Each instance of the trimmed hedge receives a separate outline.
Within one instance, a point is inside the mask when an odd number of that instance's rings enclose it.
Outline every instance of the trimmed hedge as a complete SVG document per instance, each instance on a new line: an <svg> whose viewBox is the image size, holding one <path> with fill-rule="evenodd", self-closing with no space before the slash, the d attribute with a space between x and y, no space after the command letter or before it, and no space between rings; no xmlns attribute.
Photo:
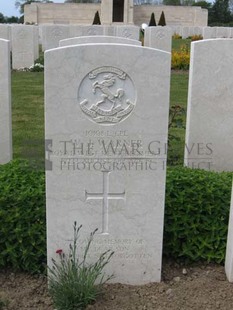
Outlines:
<svg viewBox="0 0 233 310"><path fill-rule="evenodd" d="M232 179L232 173L222 173L210 172L202 170L194 170L183 168L176 168L168 169L167 173L166 196L165 221L164 234L164 254L175 259L181 258L187 261L203 261L220 263L224 261L227 235L229 214Z"/></svg>
<svg viewBox="0 0 233 310"><path fill-rule="evenodd" d="M164 241L164 255L177 259L191 261L223 262L225 255L232 177L232 173L218 173L178 167L174 168L168 168L167 175ZM46 268L46 249L45 178L44 171L37 170L27 162L17 160L5 165L0 166L0 268L10 267L15 269L32 272L44 272Z"/></svg>
<svg viewBox="0 0 233 310"><path fill-rule="evenodd" d="M44 272L46 264L46 244L45 205L45 176L43 171L36 170L25 161L19 161L17 160L5 165L0 165L0 267L9 267L20 270L32 272Z"/></svg>

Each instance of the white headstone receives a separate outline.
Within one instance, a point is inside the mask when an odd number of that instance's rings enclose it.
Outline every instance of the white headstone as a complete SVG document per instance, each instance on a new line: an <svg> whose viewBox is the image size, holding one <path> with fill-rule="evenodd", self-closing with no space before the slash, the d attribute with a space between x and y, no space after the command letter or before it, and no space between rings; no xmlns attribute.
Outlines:
<svg viewBox="0 0 233 310"><path fill-rule="evenodd" d="M232 28L226 27L216 27L216 38L229 38L230 36L230 29Z"/></svg>
<svg viewBox="0 0 233 310"><path fill-rule="evenodd" d="M199 36L203 36L203 27L194 26L196 27L192 27L192 35L196 36L201 35Z"/></svg>
<svg viewBox="0 0 233 310"><path fill-rule="evenodd" d="M166 52L132 45L108 44L88 44L59 48L45 52L45 88L46 144L52 146L46 174L47 186L47 251L49 265L57 249L62 248L66 253L72 236L72 226L75 219L84 226L80 238L81 246L78 250L83 251L83 242L90 232L98 227L98 232L90 252L90 261L94 260L107 249L116 251L105 271L108 275L114 273L115 277L112 282L140 284L161 280L161 270L166 166L166 155L161 155L159 150L165 147L167 139L170 74L170 54Z"/></svg>
<svg viewBox="0 0 233 310"><path fill-rule="evenodd" d="M191 43L191 55L188 102L186 132L185 165L194 168L219 171L233 171L233 161L232 157L233 151L233 143L231 143L233 136L233 86L232 82L233 70L233 60L232 56L233 44L233 40L227 39L211 39Z"/></svg>
<svg viewBox="0 0 233 310"><path fill-rule="evenodd" d="M94 36L98 35L99 36L104 34L104 26L98 25L93 25L89 26L82 26L82 35L85 36Z"/></svg>
<svg viewBox="0 0 233 310"><path fill-rule="evenodd" d="M45 50L55 48L59 46L59 41L70 37L70 26L66 25L45 25L43 26L42 27L42 46L43 50Z"/></svg>
<svg viewBox="0 0 233 310"><path fill-rule="evenodd" d="M10 40L10 26L8 25L0 24L0 39Z"/></svg>
<svg viewBox="0 0 233 310"><path fill-rule="evenodd" d="M182 27L182 39L185 39L189 37L190 35L190 27L186 26Z"/></svg>
<svg viewBox="0 0 233 310"><path fill-rule="evenodd" d="M12 65L13 69L17 69L26 67L27 68L28 68L34 64L35 56L35 31L34 26L24 25L15 25L11 27L12 39Z"/></svg>
<svg viewBox="0 0 233 310"><path fill-rule="evenodd" d="M233 27L231 27L229 33L229 38L233 38Z"/></svg>
<svg viewBox="0 0 233 310"><path fill-rule="evenodd" d="M10 58L10 42L7 40L0 39L0 60L1 58L0 67L0 164L4 164L8 162L12 159L12 141L11 108L11 81Z"/></svg>
<svg viewBox="0 0 233 310"><path fill-rule="evenodd" d="M81 37L71 38L63 40L62 39L59 43L60 48L61 47L66 46L79 44L98 43L108 43L125 44L129 44L141 46L141 42L136 40L133 40L125 38L118 37L104 36L85 36Z"/></svg>
<svg viewBox="0 0 233 310"><path fill-rule="evenodd" d="M182 36L182 28L184 27L180 26L169 26L172 30L172 35L176 35L174 34Z"/></svg>
<svg viewBox="0 0 233 310"><path fill-rule="evenodd" d="M82 36L83 35L82 30L82 26L80 25L70 25L69 28L69 38Z"/></svg>
<svg viewBox="0 0 233 310"><path fill-rule="evenodd" d="M233 188L232 186L231 202L229 218L228 233L226 251L225 266L225 270L227 278L229 282L233 282Z"/></svg>
<svg viewBox="0 0 233 310"><path fill-rule="evenodd" d="M38 59L39 55L39 27L37 26L35 27L34 28L34 44L33 42L34 46L34 60Z"/></svg>
<svg viewBox="0 0 233 310"><path fill-rule="evenodd" d="M203 37L204 41L206 39L212 39L216 38L216 29L217 31L216 27L204 27L203 30Z"/></svg>
<svg viewBox="0 0 233 310"><path fill-rule="evenodd" d="M117 27L110 25L104 25L104 30L103 34L106 36L114 36L116 35L116 31L115 28Z"/></svg>
<svg viewBox="0 0 233 310"><path fill-rule="evenodd" d="M119 37L124 37L130 39L139 40L140 28L138 26L130 25L119 25L115 26L115 35Z"/></svg>
<svg viewBox="0 0 233 310"><path fill-rule="evenodd" d="M170 28L168 27L157 26L155 27L147 27L145 30L144 42L144 46L163 50L169 52L171 52L172 40L172 32Z"/></svg>

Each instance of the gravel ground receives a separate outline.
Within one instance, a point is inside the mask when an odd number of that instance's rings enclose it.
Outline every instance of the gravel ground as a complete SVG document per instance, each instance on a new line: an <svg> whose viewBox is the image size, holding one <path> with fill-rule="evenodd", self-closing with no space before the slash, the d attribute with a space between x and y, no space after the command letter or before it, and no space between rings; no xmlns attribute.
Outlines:
<svg viewBox="0 0 233 310"><path fill-rule="evenodd" d="M153 283L141 286L133 286L118 284L108 284L104 286L104 292L98 299L96 303L87 307L88 310L164 310L170 309L179 310L190 310L194 309L201 310L212 310L216 309L227 310L233 310L233 285L226 280L224 269L222 266L214 265L186 267L167 262L163 266L163 281L160 283ZM2 271L0 274L0 300L6 300L8 305L2 309L13 310L29 309L32 310L53 310L52 302L48 294L46 278L42 276L33 276L21 273L15 273L8 271Z"/></svg>

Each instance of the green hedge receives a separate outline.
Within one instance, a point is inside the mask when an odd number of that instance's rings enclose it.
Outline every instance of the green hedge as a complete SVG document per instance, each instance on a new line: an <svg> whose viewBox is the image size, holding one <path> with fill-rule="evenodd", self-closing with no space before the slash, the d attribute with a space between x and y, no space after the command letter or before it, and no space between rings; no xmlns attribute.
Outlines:
<svg viewBox="0 0 233 310"><path fill-rule="evenodd" d="M218 173L180 168L169 168L167 174L166 198L164 240L164 255L177 259L193 261L223 262L225 254L231 187L232 173ZM25 161L13 161L9 164L0 166L0 268L11 267L15 269L33 272L45 272L46 260L46 236L45 213L45 180L44 171L37 170Z"/></svg>
<svg viewBox="0 0 233 310"><path fill-rule="evenodd" d="M45 270L46 258L46 239L45 210L45 181L44 172L36 170L24 161L14 161L6 165L0 165L0 267L12 267L16 269L33 272L41 272Z"/></svg>
<svg viewBox="0 0 233 310"><path fill-rule="evenodd" d="M164 255L175 258L180 258L191 261L223 262L224 261L227 235L230 202L232 179L232 173L223 173L209 172L201 170L193 170L186 168L173 168L167 170L166 199L165 215L164 238Z"/></svg>

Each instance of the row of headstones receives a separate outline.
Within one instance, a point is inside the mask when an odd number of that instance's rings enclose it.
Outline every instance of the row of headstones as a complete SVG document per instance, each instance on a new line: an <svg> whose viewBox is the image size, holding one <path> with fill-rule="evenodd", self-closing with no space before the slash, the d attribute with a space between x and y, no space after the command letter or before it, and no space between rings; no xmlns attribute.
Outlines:
<svg viewBox="0 0 233 310"><path fill-rule="evenodd" d="M99 227L100 232L97 236L90 254L91 260L109 248L115 251L115 255L107 267L108 274L114 272L116 276L113 281L134 284L141 284L160 280L161 271L162 242L166 169L166 153L162 156L157 150L167 143L169 103L170 73L170 54L164 51L148 48L143 48L128 39L127 44L97 44L65 45L61 48L45 51L45 88L46 140L50 145L50 165L46 172L47 188L48 262L50 263L58 248L67 249L69 240L72 240L70 229L75 218L85 227L81 237L81 245L90 232ZM232 82L233 66L232 58L233 40L225 39L200 41L192 43L186 139L188 156L194 149L204 162L212 159L214 170L232 170L231 143L233 124L232 120L233 110L232 104L233 92ZM12 152L11 144L10 89L10 53L9 42L0 39L0 51L4 56L1 65L1 89L0 134L1 156ZM229 280L233 282L232 267L231 226L230 224L226 269ZM223 164L227 163L231 165L231 169L218 167L218 160ZM97 203L102 201L102 207Z"/></svg>
<svg viewBox="0 0 233 310"><path fill-rule="evenodd" d="M122 37L134 39L139 39L139 27L135 26L113 26L115 27L107 26L86 26L72 25L68 26L64 25L43 25L38 27L30 25L0 25L0 38L11 41L12 59L12 69L28 68L33 65L35 60L39 57L39 43L41 43L43 51L49 49L55 48L59 46L59 41L67 38L81 36L86 36L101 35Z"/></svg>
<svg viewBox="0 0 233 310"><path fill-rule="evenodd" d="M168 26L171 30L172 31L172 35L176 34L180 36L184 39L195 35L199 35L203 37L203 39L207 39L226 38L233 38L233 28L231 27L213 27L187 26Z"/></svg>
<svg viewBox="0 0 233 310"><path fill-rule="evenodd" d="M0 25L0 38L6 39L11 41L12 57L12 69L28 68L34 64L34 61L39 57L39 42L41 42L43 51L44 50L55 48L59 46L59 41L67 38L83 36L107 36L122 37L135 40L139 40L139 35L140 31L139 27L130 25L124 26L119 25L115 26L100 26L96 25L92 26L66 25L44 25L37 27L38 26L22 25ZM171 50L171 39L173 34L178 33L184 38L194 35L202 35L204 39L213 38L229 38L233 37L233 33L232 28L220 27L162 27L156 26L158 27L148 27L145 31L144 45L149 47L161 49L170 52Z"/></svg>

